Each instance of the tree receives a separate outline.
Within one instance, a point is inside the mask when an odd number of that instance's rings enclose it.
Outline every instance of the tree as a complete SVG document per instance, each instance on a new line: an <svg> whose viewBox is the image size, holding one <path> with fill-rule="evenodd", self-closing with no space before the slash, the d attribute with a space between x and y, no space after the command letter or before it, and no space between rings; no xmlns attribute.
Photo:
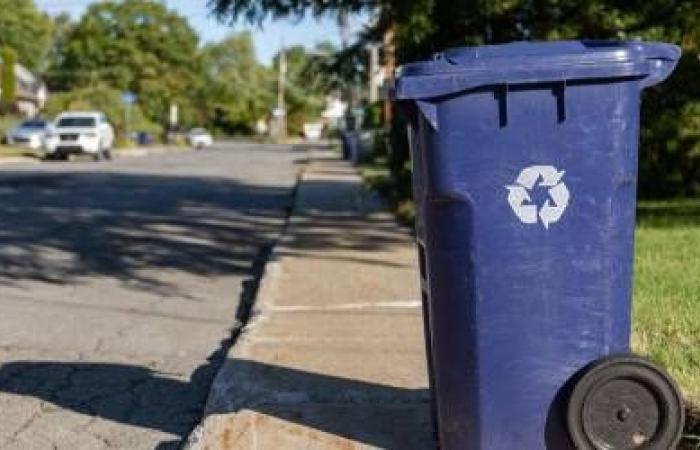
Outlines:
<svg viewBox="0 0 700 450"><path fill-rule="evenodd" d="M274 102L275 75L256 60L252 37L248 31L228 36L223 41L205 46L202 51L202 65L204 73L198 97L202 104L200 109L206 112L208 122L215 127L230 133L253 131L256 121L267 116Z"/></svg>
<svg viewBox="0 0 700 450"><path fill-rule="evenodd" d="M319 43L310 53L302 46L294 46L285 49L285 53L287 69L286 80L285 101L287 112L287 121L288 131L292 134L302 134L304 123L319 120L325 104L325 97L333 82L332 76L326 71L320 70L319 63L334 54L335 48L329 43ZM273 58L273 67L276 74L279 69L280 54Z"/></svg>
<svg viewBox="0 0 700 450"><path fill-rule="evenodd" d="M33 0L0 0L0 46L12 47L16 52L18 62L33 70L41 70L46 60L47 53L51 45L52 23L49 17L37 9Z"/></svg>
<svg viewBox="0 0 700 450"><path fill-rule="evenodd" d="M16 82L15 75L16 53L11 47L4 47L0 55L2 67L0 90L0 106L2 110L11 110L15 99Z"/></svg>
<svg viewBox="0 0 700 450"><path fill-rule="evenodd" d="M56 59L57 63L48 74L52 86L66 90L87 86L105 84L121 91L132 91L138 95L140 105L150 120L165 123L170 103L177 102L184 117L191 116L192 98L200 66L197 35L184 18L169 10L158 0L110 0L92 4L80 20L65 34L63 47Z"/></svg>
<svg viewBox="0 0 700 450"><path fill-rule="evenodd" d="M696 81L700 65L697 59L700 42L700 11L696 0L588 0L472 0L457 3L437 0L276 0L261 2L250 0L212 0L210 4L214 12L226 20L244 19L253 22L262 22L266 17L299 16L309 12L319 15L341 10L378 12L378 19L364 35L364 39L377 42L388 29L394 32L398 63L430 57L431 53L452 46L489 44L524 39L544 40L594 38L599 39L642 39L672 42L682 46L684 54L676 71L669 81L648 91L644 99L640 161L640 193L646 197L700 193L700 90ZM400 127L394 126L397 133L391 153L393 173L397 179L405 180L408 154Z"/></svg>

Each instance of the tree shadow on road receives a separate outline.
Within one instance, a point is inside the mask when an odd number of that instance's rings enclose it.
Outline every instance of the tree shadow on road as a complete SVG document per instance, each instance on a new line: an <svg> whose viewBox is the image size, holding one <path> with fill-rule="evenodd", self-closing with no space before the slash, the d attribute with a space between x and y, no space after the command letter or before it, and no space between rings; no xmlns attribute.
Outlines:
<svg viewBox="0 0 700 450"><path fill-rule="evenodd" d="M60 285L78 283L97 277L112 277L130 289L186 298L179 285L157 275L163 273L245 277L237 317L239 323L246 322L262 270L292 201L290 186L275 187L244 184L233 179L109 172L4 172L0 182L0 216L4 222L0 234L0 286L12 286L34 281ZM212 380L232 342L226 340L207 362L187 378L137 365L97 362L41 361L9 361L0 366L0 393L34 397L85 415L172 434L184 439L201 415ZM328 201L299 211L297 239L285 243L286 252L303 256L307 251L335 248L368 252L405 244L411 236L397 237L396 224L391 217L376 216L377 204L358 199L365 207L356 210L357 203ZM342 394L349 405L361 405L379 397L398 405L417 403L427 409L424 391L398 388L247 361L236 361L237 368L261 374L261 381L285 380L303 391L319 390ZM356 414L298 415L277 408L274 403L259 401L250 408L254 411L383 448L418 448L396 436L391 421L402 421L401 417L377 417L368 422ZM305 188L318 193L356 190L356 183L318 180L307 183ZM341 222L354 230L352 237L323 232L324 227ZM390 264L380 260L341 254L328 257L365 263ZM176 448L180 440L161 444L161 448Z"/></svg>
<svg viewBox="0 0 700 450"><path fill-rule="evenodd" d="M246 396L235 399L235 406L227 412L244 409L377 447L392 449L426 449L432 447L426 391L404 389L243 360L236 360L238 374L256 374L257 380ZM203 366L194 373L188 382L142 367L122 364L24 361L15 361L0 366L0 392L37 398L79 413L120 423L170 433L184 439L201 415L202 392L206 392L212 375L212 365ZM299 405L316 403L332 399L331 408L299 412ZM405 437L396 432L411 427L423 428ZM179 441L163 442L159 449L179 447ZM398 406L416 406L419 412L402 410ZM278 398L270 398L269 392L280 392ZM378 409L375 403L389 407Z"/></svg>
<svg viewBox="0 0 700 450"><path fill-rule="evenodd" d="M125 287L136 290L150 290L166 297L170 295L186 296L160 274L178 272L202 276L248 274L261 246L270 243L279 232L292 200L290 186L277 187L246 185L231 179L130 174L106 172L97 173L69 172L55 173L3 172L0 181L0 215L3 225L0 231L0 285L12 285L22 281L37 281L55 284L68 284L94 277L114 277ZM354 239L353 250L374 250L397 242L391 232L384 232L382 228L394 225L377 221L376 226L363 231L363 237ZM295 246L305 249L322 249L343 244L342 237L309 231ZM358 228L366 227L366 219L349 216L324 219L322 213L313 218L317 227L339 219ZM341 182L313 182L315 189L329 189ZM331 201L326 212L336 212Z"/></svg>
<svg viewBox="0 0 700 450"><path fill-rule="evenodd" d="M62 173L9 175L4 171L0 184L0 214L3 224L0 234L0 283L7 285L24 279L59 284L74 282L90 277L102 276L120 279L124 286L140 290L153 290L165 295L182 293L173 292L167 281L157 276L162 271L177 271L197 275L231 275L248 273L261 245L270 242L278 233L291 200L291 187L248 186L232 180L115 173Z"/></svg>

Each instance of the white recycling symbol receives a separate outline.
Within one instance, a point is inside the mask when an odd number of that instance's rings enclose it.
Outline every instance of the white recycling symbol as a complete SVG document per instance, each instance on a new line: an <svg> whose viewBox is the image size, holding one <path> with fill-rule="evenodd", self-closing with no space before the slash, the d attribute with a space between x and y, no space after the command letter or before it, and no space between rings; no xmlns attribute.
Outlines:
<svg viewBox="0 0 700 450"><path fill-rule="evenodd" d="M554 166L536 165L523 168L516 180L516 184L507 186L508 194L508 202L516 216L525 224L536 224L540 220L547 230L550 225L559 221L567 208L570 200L570 192L562 180L565 172L557 170ZM535 187L547 189L549 196L541 206L532 203L530 193Z"/></svg>

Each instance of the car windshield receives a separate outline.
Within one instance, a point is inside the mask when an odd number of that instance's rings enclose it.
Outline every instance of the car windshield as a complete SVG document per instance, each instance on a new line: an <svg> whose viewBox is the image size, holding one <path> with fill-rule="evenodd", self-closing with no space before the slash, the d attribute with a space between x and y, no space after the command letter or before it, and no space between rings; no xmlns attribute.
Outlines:
<svg viewBox="0 0 700 450"><path fill-rule="evenodd" d="M46 121L40 120L30 120L22 123L20 125L21 128L36 129L41 129L45 128L46 124Z"/></svg>
<svg viewBox="0 0 700 450"><path fill-rule="evenodd" d="M204 135L208 134L206 129L196 128L196 129L192 129L191 132L192 135Z"/></svg>
<svg viewBox="0 0 700 450"><path fill-rule="evenodd" d="M58 127L93 127L97 124L95 118L91 117L64 117L60 118L57 124Z"/></svg>

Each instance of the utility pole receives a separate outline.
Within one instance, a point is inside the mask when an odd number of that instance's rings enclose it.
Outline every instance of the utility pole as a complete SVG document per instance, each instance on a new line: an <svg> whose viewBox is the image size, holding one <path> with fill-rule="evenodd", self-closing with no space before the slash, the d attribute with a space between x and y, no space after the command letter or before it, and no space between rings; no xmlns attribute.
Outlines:
<svg viewBox="0 0 700 450"><path fill-rule="evenodd" d="M285 96L286 88L287 65L286 56L286 51L284 42L282 42L279 55L278 64L278 91L277 106L274 112L275 129L274 131L275 137L280 138L286 137L287 133L286 108Z"/></svg>
<svg viewBox="0 0 700 450"><path fill-rule="evenodd" d="M346 131L355 131L356 126L354 114L355 100L354 95L355 83L354 74L352 74L353 79L349 81L349 86L346 86L344 90L344 96L347 103L347 110L345 116L345 127ZM347 10L341 8L338 12L338 16L337 20L341 39L341 44L342 50L346 50L349 44L350 38L350 32L348 12Z"/></svg>
<svg viewBox="0 0 700 450"><path fill-rule="evenodd" d="M125 132L126 140L129 141L130 139L130 135L129 137L131 125L131 104L132 103L128 102L125 105Z"/></svg>
<svg viewBox="0 0 700 450"><path fill-rule="evenodd" d="M393 83L396 67L396 57L395 34L395 25L392 24L386 32L385 31L383 45L385 57L385 65L386 75L388 86ZM391 101L388 97L384 103L384 121L387 131L390 129L393 117L393 106Z"/></svg>
<svg viewBox="0 0 700 450"><path fill-rule="evenodd" d="M379 45L375 44L371 44L368 46L369 54L369 66L368 83L369 91L368 98L371 105L378 101L379 97L377 78L379 66Z"/></svg>

